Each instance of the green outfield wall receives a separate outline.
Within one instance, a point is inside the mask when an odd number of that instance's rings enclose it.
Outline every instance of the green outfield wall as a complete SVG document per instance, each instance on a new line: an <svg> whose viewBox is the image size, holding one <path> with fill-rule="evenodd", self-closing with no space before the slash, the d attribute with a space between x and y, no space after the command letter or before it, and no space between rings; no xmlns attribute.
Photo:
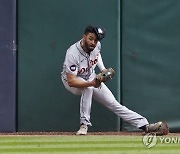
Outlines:
<svg viewBox="0 0 180 154"><path fill-rule="evenodd" d="M117 1L101 0L96 1L84 0L75 1L71 0L19 0L18 5L18 85L18 131L76 131L79 127L79 103L80 97L72 95L66 90L61 82L60 75L66 51L69 46L81 39L83 33L86 26L90 24L104 26L106 29L106 37L102 42L102 54L106 67L114 67L117 72L119 71L118 62L117 41L117 24L118 8ZM116 130L117 120L116 116L96 102L93 102L92 106L91 119L93 126L89 131L99 131ZM119 79L117 75L108 85L113 92L115 96L119 95L117 89Z"/></svg>
<svg viewBox="0 0 180 154"><path fill-rule="evenodd" d="M123 0L122 3L122 45L121 43L122 51L122 100L123 104L137 111L146 117L151 122L155 122L159 120L167 121L170 127L171 131L180 131L180 111L179 113L180 105L180 81L179 83L180 75L180 42L179 44L180 36L180 1L176 0L159 0L155 1L143 0ZM126 123L123 123L123 129L130 129Z"/></svg>
<svg viewBox="0 0 180 154"><path fill-rule="evenodd" d="M102 42L102 55L106 67L113 67L116 72L115 77L107 84L115 96L122 104L146 117L151 122L162 120L168 123L171 131L180 131L179 111L180 105L180 68L179 70L180 62L180 29L179 31L180 23L180 1L176 0L158 0L154 1L144 0L97 0L99 1L81 0L77 1L71 0L18 0L18 21L17 25L18 29L18 52L17 75L17 131L76 131L79 127L79 101L80 97L73 95L66 91L60 79L60 75L65 54L67 48L81 38L85 27L90 24L104 26L106 29L106 37ZM93 100L91 116L91 121L93 125L89 131L98 131L135 130L137 129L122 121L121 121L111 112Z"/></svg>

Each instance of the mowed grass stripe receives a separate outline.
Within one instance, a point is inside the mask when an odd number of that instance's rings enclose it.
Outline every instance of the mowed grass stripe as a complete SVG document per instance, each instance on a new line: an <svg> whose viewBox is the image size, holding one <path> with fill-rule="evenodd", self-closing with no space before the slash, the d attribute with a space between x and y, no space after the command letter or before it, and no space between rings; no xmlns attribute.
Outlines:
<svg viewBox="0 0 180 154"><path fill-rule="evenodd" d="M131 145L137 147L139 147L136 145L142 145L141 143L141 139L139 138L134 138L134 140L132 140L133 138L132 137L128 137L110 136L59 136L47 137L41 136L43 137L30 136L26 137L22 136L24 137L0 137L0 152L8 152L6 153L14 152L18 153L19 152L23 153L28 152L32 153L37 152L37 153L42 152L72 152L93 152L100 151L98 152L105 151L118 151L122 149L121 147L128 146L126 149L128 149L130 144Z"/></svg>
<svg viewBox="0 0 180 154"><path fill-rule="evenodd" d="M129 148L134 147L143 147L142 145L138 144L102 144L86 145L88 144L84 145L79 144L73 145L75 144L71 145L68 144L66 145L61 146L63 145L35 145L31 146L33 145L29 145L23 146L25 145L11 146L6 146L0 147L0 149L18 149L25 148L29 149L34 148L70 148L68 149L75 148L95 148L97 147L99 148L108 147L106 148L111 147L109 148L113 147L115 148L118 147L131 147Z"/></svg>
<svg viewBox="0 0 180 154"><path fill-rule="evenodd" d="M148 150L152 152L157 150L159 151L163 150L161 151L166 151L168 154L168 151L173 150L169 147L163 147L148 149L143 148L145 147L131 147L127 146L129 147L86 147L70 148L19 148L19 149L17 148L13 148L9 149L10 148L4 149L0 149L0 152L88 152L92 151L93 152L98 151L96 152L111 151L132 151L136 152L144 150ZM180 147L177 147L173 148L174 153L175 152L178 152L180 149Z"/></svg>
<svg viewBox="0 0 180 154"><path fill-rule="evenodd" d="M113 142L107 141L109 142L104 141L100 142L101 141L95 142L84 142L84 144L81 140L81 142L63 142L63 144L59 144L55 142L32 142L28 144L26 143L17 143L19 144L13 142L8 144L9 143L6 143L2 145L0 145L0 149L12 149L10 148L16 149L25 148L23 147L30 148L86 148L91 147L89 148L104 147L122 147L126 146L130 147L134 147L133 146L137 147L141 146L142 148L142 143L136 143L130 142L132 143L122 142ZM62 143L61 141L60 143Z"/></svg>
<svg viewBox="0 0 180 154"><path fill-rule="evenodd" d="M0 152L8 152L6 153L14 152L18 153L19 152L23 153L28 152L36 153L43 152L49 153L52 152L82 152L99 152L103 151L103 152L107 151L109 152L113 151L117 152L121 150L122 150L122 146L124 150L126 150L133 146L134 146L134 148L138 150L137 147L143 147L142 144L141 138L131 137L125 136L127 137L111 136L69 136L49 137L37 137L29 136L27 137L21 137L13 138L15 137L5 138L0 138Z"/></svg>
<svg viewBox="0 0 180 154"><path fill-rule="evenodd" d="M145 148L141 147L142 148L138 147L132 147L134 148L126 147L79 147L81 146L74 148L14 148L0 149L0 152L84 152L93 151L91 152L98 151L96 152L101 151L114 151L129 150L127 151L132 150L134 151L138 150L142 150Z"/></svg>
<svg viewBox="0 0 180 154"><path fill-rule="evenodd" d="M114 144L122 142L124 143L128 142L126 143L142 142L142 137L136 136L98 136L37 136L39 137L35 136L31 135L33 136L12 136L0 137L0 145L5 145L9 143L16 144L16 143L21 144L30 144L43 143L45 142L51 144L68 144L66 143L73 144L79 144L77 143L84 144L94 144L103 143L107 144L111 142L112 143Z"/></svg>
<svg viewBox="0 0 180 154"><path fill-rule="evenodd" d="M48 142L50 141L45 142L47 141L39 142L26 142L20 141L22 142L18 141L17 142L15 141L11 141L7 142L0 142L0 147L3 146L9 146L7 145L11 146L26 145L67 145L67 144L69 145L76 144L74 145L79 144L84 145L88 144L92 145L103 144L131 144L142 143L142 141L68 141L70 142L66 141L62 141L64 142L59 141L55 142L57 141Z"/></svg>
<svg viewBox="0 0 180 154"><path fill-rule="evenodd" d="M119 152L131 154L131 153L140 154L140 152L149 153L158 153L158 154L166 152L167 153L178 153L180 150L180 144L162 144L158 142L156 146L152 148L149 149L144 146L142 142L142 136L37 136L12 136L14 137L8 136L4 136L6 137L0 137L0 153L9 153L7 154L16 153L39 153L63 153L67 152L72 153L72 152L77 153L98 153L119 153Z"/></svg>

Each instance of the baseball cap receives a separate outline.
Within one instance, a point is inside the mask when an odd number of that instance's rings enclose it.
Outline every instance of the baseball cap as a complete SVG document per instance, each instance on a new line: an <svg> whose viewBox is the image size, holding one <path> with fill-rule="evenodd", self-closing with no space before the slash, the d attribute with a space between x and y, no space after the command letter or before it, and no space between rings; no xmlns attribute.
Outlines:
<svg viewBox="0 0 180 154"><path fill-rule="evenodd" d="M94 27L95 32L97 36L98 40L102 40L105 36L105 29L100 27Z"/></svg>

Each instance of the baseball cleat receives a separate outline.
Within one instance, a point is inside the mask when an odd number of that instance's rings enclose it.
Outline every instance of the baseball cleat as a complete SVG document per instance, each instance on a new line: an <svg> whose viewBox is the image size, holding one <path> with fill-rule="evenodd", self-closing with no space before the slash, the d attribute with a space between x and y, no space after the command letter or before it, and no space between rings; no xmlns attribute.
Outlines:
<svg viewBox="0 0 180 154"><path fill-rule="evenodd" d="M79 127L81 128L77 131L76 135L86 135L88 130L88 126L83 124Z"/></svg>
<svg viewBox="0 0 180 154"><path fill-rule="evenodd" d="M148 124L146 127L146 131L144 132L149 133L154 132L158 132L161 127L163 123L164 122L159 122L152 124Z"/></svg>

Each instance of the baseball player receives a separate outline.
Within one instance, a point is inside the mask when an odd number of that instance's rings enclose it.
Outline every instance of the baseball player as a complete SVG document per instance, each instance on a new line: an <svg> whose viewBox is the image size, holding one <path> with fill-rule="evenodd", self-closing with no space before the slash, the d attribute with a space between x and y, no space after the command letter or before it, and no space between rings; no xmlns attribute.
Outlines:
<svg viewBox="0 0 180 154"><path fill-rule="evenodd" d="M146 132L155 132L159 131L162 126L163 122L158 122L153 124L149 124L146 118L122 105L117 101L112 93L108 88L103 82L97 82L96 77L95 68L97 65L101 72L108 70L104 66L103 62L100 51L101 51L101 45L100 41L105 37L105 31L103 28L92 26L87 26L85 30L81 40L70 46L66 53L66 54L63 66L63 70L61 74L62 81L66 89L72 93L76 95L81 95L80 104L80 129L76 133L76 135L86 135L88 130L88 126L92 126L90 119L91 105L93 99L97 101L119 116L125 121L135 126L140 129L144 130Z"/></svg>

